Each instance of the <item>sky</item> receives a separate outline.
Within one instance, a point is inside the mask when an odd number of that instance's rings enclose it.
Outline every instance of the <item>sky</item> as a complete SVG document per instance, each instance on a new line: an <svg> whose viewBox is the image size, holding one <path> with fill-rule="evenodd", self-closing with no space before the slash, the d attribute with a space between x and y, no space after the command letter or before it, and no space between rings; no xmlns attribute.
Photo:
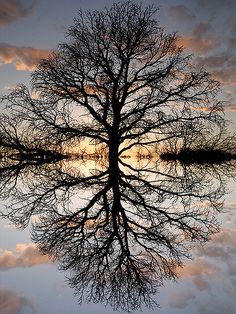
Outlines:
<svg viewBox="0 0 236 314"><path fill-rule="evenodd" d="M64 41L67 28L71 25L78 9L99 9L110 5L115 1L95 0L0 0L0 93L6 93L18 83L29 85L31 73L39 59L47 56L51 50L56 49L57 44ZM222 91L219 95L220 99L224 100L225 116L230 122L230 130L235 131L236 114L236 0L164 0L156 1L143 0L143 5L154 4L159 7L158 19L167 32L177 31L181 37L180 41L185 46L187 51L194 54L194 62L205 67L221 84ZM67 287L63 273L58 271L55 265L45 257L40 256L35 245L30 240L29 230L20 232L10 226L6 220L0 223L0 314L27 314L34 313L41 314L48 313L52 314L77 313L85 314L94 313L112 313L111 309L102 305L86 305L78 306L72 290ZM158 298L161 308L153 312L163 314L196 314L200 313L213 314L227 313L236 314L236 212L235 185L231 184L229 189L231 190L225 201L226 214L222 215L222 231L209 242L204 249L196 247L193 253L195 258L191 262L187 262L186 267L180 271L181 279L176 283L168 283L160 291ZM152 313L144 309L144 314Z"/></svg>

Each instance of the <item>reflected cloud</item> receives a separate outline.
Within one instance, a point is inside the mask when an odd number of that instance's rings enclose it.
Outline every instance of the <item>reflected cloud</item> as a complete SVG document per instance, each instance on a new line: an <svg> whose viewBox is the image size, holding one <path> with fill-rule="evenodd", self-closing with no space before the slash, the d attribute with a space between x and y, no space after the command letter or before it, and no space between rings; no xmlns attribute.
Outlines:
<svg viewBox="0 0 236 314"><path fill-rule="evenodd" d="M181 277L187 278L192 277L192 278L196 278L200 275L212 276L215 272L216 274L216 269L208 262L204 260L198 259L195 260L195 261L188 264L187 265L187 266L179 270L178 272Z"/></svg>
<svg viewBox="0 0 236 314"><path fill-rule="evenodd" d="M200 300L193 289L186 289L182 291L176 291L171 298L168 303L169 307L179 310L180 309L185 309L189 306L192 305L194 308L194 313L199 314L203 313L210 314L219 314L226 313L233 314L235 313L235 309L234 304L231 303L226 300L219 300L217 296L213 294L207 295L207 298L203 296Z"/></svg>
<svg viewBox="0 0 236 314"><path fill-rule="evenodd" d="M44 58L48 57L49 53L49 51L47 50L39 49L31 47L20 47L11 45L4 43L0 43L0 65L5 64L14 64L16 70L23 71L30 71L34 70L39 61Z"/></svg>
<svg viewBox="0 0 236 314"><path fill-rule="evenodd" d="M183 292L184 291L180 292L176 291L172 296L173 297L169 300L169 304L168 305L173 308L179 309L183 309L187 307L191 301L192 302L196 297L196 296L193 291L186 290Z"/></svg>
<svg viewBox="0 0 236 314"><path fill-rule="evenodd" d="M17 244L15 250L13 251L5 250L1 250L0 248L0 271L7 270L14 268L24 267L31 267L36 265L45 264L51 263L51 262L47 256L45 255L40 254L38 250L36 245L32 243L28 244Z"/></svg>
<svg viewBox="0 0 236 314"><path fill-rule="evenodd" d="M235 260L236 256L236 228L225 228L219 232L220 233L215 234L209 242L203 246L197 246L194 251L195 260L193 262L189 263L183 268L179 269L178 273L184 278L192 278L195 282L199 276L212 277L217 277L222 270L222 265L227 265L226 270L227 271L232 274L236 274L234 271L235 267L230 262ZM225 262L220 266L219 262Z"/></svg>
<svg viewBox="0 0 236 314"><path fill-rule="evenodd" d="M28 7L24 7L23 1L19 0L14 0L8 1L4 0L0 0L0 26L4 26L13 22L21 18L23 18L27 16L33 12L36 2L36 0L32 0L30 6Z"/></svg>
<svg viewBox="0 0 236 314"><path fill-rule="evenodd" d="M234 314L235 312L235 308L234 304L230 304L227 300L223 301L218 300L218 298L213 296L207 300L202 301L204 302L199 302L197 305L197 313L199 314L203 313L210 314L223 314L221 313Z"/></svg>
<svg viewBox="0 0 236 314"><path fill-rule="evenodd" d="M25 297L15 293L15 292L9 289L2 287L0 287L0 302L1 314L14 314L19 313L26 308L31 309L30 313L36 313L33 302L29 299Z"/></svg>
<svg viewBox="0 0 236 314"><path fill-rule="evenodd" d="M222 309L227 313L234 313L234 306L229 296L234 296L235 294L236 271L235 264L236 253L235 246L236 232L235 228L225 228L213 236L211 240L203 247L196 247L194 251L194 256L195 258L193 262L188 262L185 267L179 270L180 277L185 283L184 288L180 288L174 295L174 298L172 295L168 298L167 302L170 307L177 308L186 308L191 302L197 311L196 313L222 313ZM202 291L204 291L205 298L202 298L195 289ZM222 298L219 300L215 297L220 293ZM195 294L194 300L190 297Z"/></svg>

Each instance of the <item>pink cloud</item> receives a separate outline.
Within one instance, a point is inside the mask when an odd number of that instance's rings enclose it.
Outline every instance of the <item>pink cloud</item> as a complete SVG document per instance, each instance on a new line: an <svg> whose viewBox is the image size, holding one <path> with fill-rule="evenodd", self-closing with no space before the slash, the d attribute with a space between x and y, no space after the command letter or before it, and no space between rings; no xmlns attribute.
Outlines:
<svg viewBox="0 0 236 314"><path fill-rule="evenodd" d="M219 233L215 234L212 240L212 242L219 243L223 246L236 246L236 229L234 228L226 228L222 230ZM211 242L208 244L211 245ZM232 205L233 207L233 202Z"/></svg>
<svg viewBox="0 0 236 314"><path fill-rule="evenodd" d="M218 80L224 85L231 86L236 86L236 66L234 65L233 65L226 68L218 69L220 70L214 71L212 72L213 76Z"/></svg>
<svg viewBox="0 0 236 314"><path fill-rule="evenodd" d="M225 202L224 207L228 210L236 210L236 202L234 201L228 201L230 202Z"/></svg>
<svg viewBox="0 0 236 314"><path fill-rule="evenodd" d="M214 48L217 46L217 42L216 42L215 38L211 37L202 38L198 38L193 36L189 36L185 35L187 36L182 36L179 40L179 45L184 46L184 47L197 53L205 53Z"/></svg>
<svg viewBox="0 0 236 314"><path fill-rule="evenodd" d="M30 47L19 47L2 43L0 43L0 65L3 64L14 64L17 70L34 70L37 64L41 59L46 58L47 58L49 54L49 50L38 49Z"/></svg>
<svg viewBox="0 0 236 314"><path fill-rule="evenodd" d="M187 263L185 267L179 270L179 275L182 277L184 284L180 289L176 290L168 297L167 302L168 306L178 309L182 309L191 305L196 311L196 313L218 314L223 313L231 314L235 313L235 306L234 302L236 287L236 269L235 265L236 249L236 228L226 228L214 235L211 240L203 247L196 248L194 261ZM219 290L221 294L219 298ZM232 203L233 207L236 204Z"/></svg>
<svg viewBox="0 0 236 314"><path fill-rule="evenodd" d="M28 244L17 244L15 250L13 251L7 251L9 250L2 251L0 249L0 270L6 270L19 267L30 267L41 264L47 264L52 262L49 259L46 255L41 255L37 249L36 245L32 243Z"/></svg>
<svg viewBox="0 0 236 314"><path fill-rule="evenodd" d="M207 53L218 46L219 44L215 37L211 34L212 27L210 23L199 23L197 24L196 24L191 34L186 34L180 37L179 40L179 44L192 51L199 54L205 54Z"/></svg>
<svg viewBox="0 0 236 314"><path fill-rule="evenodd" d="M215 272L215 268L208 262L204 260L200 259L197 259L193 262L189 262L185 267L181 268L178 270L178 274L183 278L196 277L200 275L205 275L210 276L214 274Z"/></svg>
<svg viewBox="0 0 236 314"><path fill-rule="evenodd" d="M32 301L27 298L23 296L18 295L14 292L8 289L1 287L0 288L0 304L1 314L14 314L21 313L21 309L22 310L27 307L31 310L31 313L36 313Z"/></svg>
<svg viewBox="0 0 236 314"><path fill-rule="evenodd" d="M26 8L24 6L21 0L13 0L9 1L5 0L0 0L0 26L4 26L7 24L11 23L20 18L26 17L28 15L32 13L36 2L36 0L33 0L30 6Z"/></svg>
<svg viewBox="0 0 236 314"><path fill-rule="evenodd" d="M235 274L235 267L231 262L235 260L236 254L236 228L225 228L225 229L214 235L211 240L204 246L200 246L195 249L195 257L194 261L187 263L185 267L178 269L178 273L181 278L186 279L191 279L196 287L200 290L210 290L211 288L207 279L212 278L210 279L217 278L218 273L222 272L222 264L217 264L220 262L224 262L227 267L228 273Z"/></svg>

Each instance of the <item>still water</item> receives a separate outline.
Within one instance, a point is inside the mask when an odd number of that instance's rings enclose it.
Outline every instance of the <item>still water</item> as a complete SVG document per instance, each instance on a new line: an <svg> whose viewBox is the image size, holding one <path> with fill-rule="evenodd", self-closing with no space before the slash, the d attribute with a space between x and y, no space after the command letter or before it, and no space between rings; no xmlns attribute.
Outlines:
<svg viewBox="0 0 236 314"><path fill-rule="evenodd" d="M236 313L236 237L235 162L212 164L182 164L175 162L163 162L146 158L136 159L121 159L118 166L107 168L106 160L70 160L53 163L44 163L40 161L8 162L2 163L0 177L1 200L0 249L0 302L1 314L55 313L111 313L115 310L149 313L226 313ZM149 309L153 305L154 311Z"/></svg>

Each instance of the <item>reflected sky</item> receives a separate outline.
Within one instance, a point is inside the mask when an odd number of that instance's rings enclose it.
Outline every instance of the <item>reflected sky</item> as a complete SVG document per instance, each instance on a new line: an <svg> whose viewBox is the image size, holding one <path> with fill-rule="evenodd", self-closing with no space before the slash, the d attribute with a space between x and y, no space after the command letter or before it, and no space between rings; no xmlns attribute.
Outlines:
<svg viewBox="0 0 236 314"><path fill-rule="evenodd" d="M229 176L234 177L235 169L234 163L211 165L182 164L157 160L139 160L131 164L121 158L118 174L98 167L84 173L79 163L86 165L82 160L61 161L54 163L21 167L13 173L5 173L0 183L2 191L6 190L8 195L7 206L1 213L5 218L1 224L1 233L4 237L0 258L1 280L4 284L1 293L4 297L6 310L12 303L24 313L42 311L40 298L46 299L53 314L61 300L57 301L60 294L70 303L71 311L76 311L76 302L82 302L81 310L87 313L94 308L93 304L85 305L86 301L95 302L97 310L104 311L104 303L108 314L112 309L133 310L138 313L141 306L147 314L149 311L146 307L156 302L161 305L160 313L171 313L178 310L183 313L193 306L203 310L205 294L219 294L219 280L224 274L225 288L221 289L222 299L220 305L234 306L231 297L234 290L234 280L235 228L234 203L229 201L224 204L230 208L226 213L222 213L221 202L225 194L225 181ZM26 273L31 274L24 281L24 289L21 283ZM192 262L186 258L192 254L196 257ZM213 238L205 246L201 246L209 237ZM205 302L214 302L214 297L210 296ZM220 222L224 227L219 233L218 226ZM42 280L42 272L50 277ZM40 255L36 243L44 255ZM29 242L29 231L33 242ZM32 297L32 284L34 287L34 296ZM14 313L15 309L9 309L9 313ZM27 230L16 231L19 227ZM177 279L177 283L168 282ZM74 291L75 299L71 300ZM65 271L59 273L58 268ZM7 186L6 179L11 183Z"/></svg>

